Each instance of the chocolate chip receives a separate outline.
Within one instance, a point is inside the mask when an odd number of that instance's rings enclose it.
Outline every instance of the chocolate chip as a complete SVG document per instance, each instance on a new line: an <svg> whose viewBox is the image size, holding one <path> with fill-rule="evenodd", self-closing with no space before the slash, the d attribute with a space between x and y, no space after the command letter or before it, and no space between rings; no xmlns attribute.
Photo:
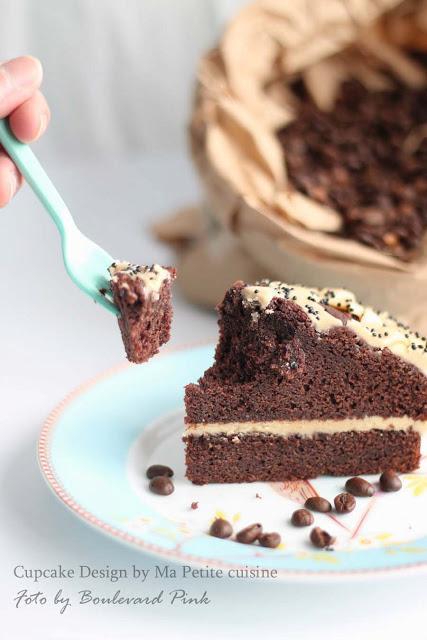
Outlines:
<svg viewBox="0 0 427 640"><path fill-rule="evenodd" d="M147 478L151 479L155 477L162 476L172 477L174 474L173 470L169 467L164 465L156 464L157 465L152 465L148 468L146 472Z"/></svg>
<svg viewBox="0 0 427 640"><path fill-rule="evenodd" d="M334 499L335 508L338 513L348 513L354 510L356 503L354 496L346 492L344 492L337 495Z"/></svg>
<svg viewBox="0 0 427 640"><path fill-rule="evenodd" d="M199 503L197 502L192 502L191 505L191 510L195 510L199 508L198 507Z"/></svg>
<svg viewBox="0 0 427 640"><path fill-rule="evenodd" d="M152 492L161 495L170 495L174 490L174 486L172 482L169 477L163 476L155 476L150 480L149 487Z"/></svg>
<svg viewBox="0 0 427 640"><path fill-rule="evenodd" d="M387 470L381 474L379 481L380 487L382 491L387 492L394 492L399 491L402 487L402 483L398 475L392 470Z"/></svg>
<svg viewBox="0 0 427 640"><path fill-rule="evenodd" d="M305 507L310 510L325 513L331 511L332 507L329 501L319 496L315 496L307 499L305 503Z"/></svg>
<svg viewBox="0 0 427 640"><path fill-rule="evenodd" d="M241 543L246 544L251 544L257 540L261 536L262 532L262 525L258 523L255 523L243 529L236 534L236 540Z"/></svg>
<svg viewBox="0 0 427 640"><path fill-rule="evenodd" d="M314 522L314 518L311 512L306 509L299 509L294 511L291 518L291 521L294 526L301 527L309 526Z"/></svg>
<svg viewBox="0 0 427 640"><path fill-rule="evenodd" d="M319 527L314 527L310 533L310 539L313 545L318 548L325 548L330 547L334 544L336 539L327 532L323 530Z"/></svg>
<svg viewBox="0 0 427 640"><path fill-rule="evenodd" d="M371 483L364 479L360 477L354 477L347 480L345 486L346 490L353 495L359 497L369 497L373 496L375 491L374 487Z"/></svg>
<svg viewBox="0 0 427 640"><path fill-rule="evenodd" d="M227 520L221 518L217 518L212 524L209 531L209 535L219 538L228 538L232 535L233 531L232 526Z"/></svg>
<svg viewBox="0 0 427 640"><path fill-rule="evenodd" d="M279 533L275 532L269 533L264 533L260 535L258 539L261 546L271 548L275 548L279 546L281 542L281 537Z"/></svg>

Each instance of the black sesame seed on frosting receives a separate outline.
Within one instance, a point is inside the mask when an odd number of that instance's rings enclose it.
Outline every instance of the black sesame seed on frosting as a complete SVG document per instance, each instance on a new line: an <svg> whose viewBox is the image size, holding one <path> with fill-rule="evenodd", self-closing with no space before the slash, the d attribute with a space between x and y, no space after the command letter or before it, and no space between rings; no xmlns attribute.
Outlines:
<svg viewBox="0 0 427 640"><path fill-rule="evenodd" d="M396 355L409 362L420 369L423 373L427 373L427 355L426 339L413 332L405 325L394 318L386 312L376 311L370 307L364 306L357 301L353 293L344 289L324 289L310 288L299 285L289 285L281 282L264 280L259 283L245 286L242 290L242 297L245 304L249 304L258 310L263 310L271 313L275 311L268 307L274 298L287 299L301 307L310 318L317 331L324 333L335 327L343 326L342 320L328 312L326 307L331 307L340 312L347 313L349 317L345 326L356 333L371 346L377 349L387 348Z"/></svg>
<svg viewBox="0 0 427 640"><path fill-rule="evenodd" d="M121 262L117 261L112 263L112 265L108 268L111 278L115 282L119 282L119 275L123 274L133 279L137 279L141 281L146 289L148 289L154 296L158 296L162 284L167 280L171 279L171 272L157 264L154 264L150 266L142 266L133 264L125 261ZM123 286L126 286L126 282L123 282Z"/></svg>

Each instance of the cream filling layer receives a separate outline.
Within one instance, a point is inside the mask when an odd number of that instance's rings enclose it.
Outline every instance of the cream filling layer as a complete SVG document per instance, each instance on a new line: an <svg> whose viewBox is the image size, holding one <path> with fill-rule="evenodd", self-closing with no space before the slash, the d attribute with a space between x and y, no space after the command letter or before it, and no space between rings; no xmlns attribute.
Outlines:
<svg viewBox="0 0 427 640"><path fill-rule="evenodd" d="M348 418L336 420L306 420L284 421L280 420L274 421L215 423L188 423L184 435L189 436L216 435L222 434L229 435L234 435L256 433L261 433L287 436L293 434L305 436L311 436L317 433L325 433L329 434L353 431L369 431L373 429L388 430L407 430L411 428L416 431L427 432L427 420L415 420L407 416L386 418L379 416L368 416L364 418Z"/></svg>

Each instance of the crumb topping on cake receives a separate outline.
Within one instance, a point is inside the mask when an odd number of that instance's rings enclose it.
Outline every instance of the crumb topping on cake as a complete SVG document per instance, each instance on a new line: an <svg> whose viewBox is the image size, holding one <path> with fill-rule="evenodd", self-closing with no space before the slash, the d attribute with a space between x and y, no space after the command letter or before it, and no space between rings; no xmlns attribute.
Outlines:
<svg viewBox="0 0 427 640"><path fill-rule="evenodd" d="M126 261L121 262L115 261L109 268L110 275L113 282L118 282L118 278L119 274L124 274L135 280L139 280L143 282L144 287L157 296L161 287L164 282L172 277L171 272L157 264L150 266L139 266ZM126 282L122 285L125 286Z"/></svg>
<svg viewBox="0 0 427 640"><path fill-rule="evenodd" d="M323 333L327 332L334 327L346 326L357 334L371 346L380 349L387 348L396 355L409 362L427 374L427 340L394 318L386 312L375 311L370 307L365 307L357 301L354 294L348 290L327 288L323 289L305 287L300 285L290 285L277 281L264 280L257 284L245 286L241 292L244 302L253 306L254 311L263 310L267 313L273 313L274 309L268 308L274 298L280 298L289 300L301 307L310 318L317 331ZM337 315L330 312L336 310Z"/></svg>

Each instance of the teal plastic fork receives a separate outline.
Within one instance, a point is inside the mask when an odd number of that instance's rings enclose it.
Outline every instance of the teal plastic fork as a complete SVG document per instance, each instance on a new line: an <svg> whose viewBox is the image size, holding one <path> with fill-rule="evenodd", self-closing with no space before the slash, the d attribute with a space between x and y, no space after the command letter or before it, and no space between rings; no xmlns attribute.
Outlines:
<svg viewBox="0 0 427 640"><path fill-rule="evenodd" d="M58 228L61 238L62 250L65 267L69 275L75 284L95 301L114 314L119 316L119 310L113 302L110 291L110 282L108 268L114 260L108 253L84 235L77 227L68 208L33 152L29 146L18 141L11 131L7 119L0 119L0 143L12 159Z"/></svg>

